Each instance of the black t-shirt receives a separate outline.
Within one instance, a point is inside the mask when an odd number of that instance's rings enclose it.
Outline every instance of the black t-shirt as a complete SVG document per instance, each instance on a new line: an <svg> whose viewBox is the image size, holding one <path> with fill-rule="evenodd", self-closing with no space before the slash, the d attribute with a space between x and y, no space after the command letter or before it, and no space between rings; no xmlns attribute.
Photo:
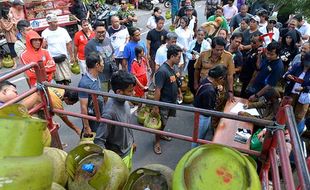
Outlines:
<svg viewBox="0 0 310 190"><path fill-rule="evenodd" d="M158 31L155 29L151 29L147 34L147 35L146 39L150 41L151 41L150 48L150 54L151 56L155 56L157 49L163 44L165 44L165 41L168 33L164 28L162 31Z"/></svg>
<svg viewBox="0 0 310 190"><path fill-rule="evenodd" d="M248 29L244 31L243 34L243 39L242 44L245 45L250 45L252 36L257 36L257 35L259 36L263 34L257 29L255 32L250 33L250 29Z"/></svg>
<svg viewBox="0 0 310 190"><path fill-rule="evenodd" d="M166 63L163 63L155 74L155 84L156 88L160 88L161 90L161 92L160 101L170 103L176 103L178 92L178 87L177 85L175 73L173 69L165 62Z"/></svg>
<svg viewBox="0 0 310 190"><path fill-rule="evenodd" d="M194 106L200 108L205 109L214 110L216 105L216 100L217 92L216 90L210 81L207 78L203 80L200 87L198 88L197 93L194 100Z"/></svg>
<svg viewBox="0 0 310 190"><path fill-rule="evenodd" d="M87 15L87 8L84 4L80 2L81 3L76 3L72 5L69 9L72 14L76 16L79 20L85 19Z"/></svg>
<svg viewBox="0 0 310 190"><path fill-rule="evenodd" d="M180 8L177 14L177 16L181 18L181 17L186 16L185 9L187 7L183 7L181 8ZM196 17L197 19L197 12L194 8L193 13L192 15Z"/></svg>
<svg viewBox="0 0 310 190"><path fill-rule="evenodd" d="M249 50L246 54L246 59L243 65L240 73L239 78L241 82L249 82L251 79L255 71L256 70L257 70L256 64L258 56L257 50Z"/></svg>
<svg viewBox="0 0 310 190"><path fill-rule="evenodd" d="M235 67L235 68L240 67L243 65L243 56L240 50L238 49L237 51L233 52L231 52L232 54ZM230 46L229 44L225 49L228 51Z"/></svg>
<svg viewBox="0 0 310 190"><path fill-rule="evenodd" d="M112 28L112 26L109 27L107 31L109 35L110 36L114 35L113 34L118 32L124 29L126 29L126 26L122 25L120 26L122 27L118 27L120 28L116 30Z"/></svg>

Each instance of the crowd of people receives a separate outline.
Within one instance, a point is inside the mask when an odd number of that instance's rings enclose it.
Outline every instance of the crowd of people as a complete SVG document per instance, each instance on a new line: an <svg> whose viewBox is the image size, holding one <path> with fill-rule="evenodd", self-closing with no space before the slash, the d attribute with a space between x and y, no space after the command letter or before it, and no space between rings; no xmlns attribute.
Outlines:
<svg viewBox="0 0 310 190"><path fill-rule="evenodd" d="M2 9L0 25L6 36L13 56L25 65L33 62L44 61L48 81L66 85L71 83L70 65L78 61L82 75L77 87L129 96L134 95L141 98L145 98L145 93L153 84L155 92L154 100L175 104L184 97L181 91L182 76L188 75L188 88L195 97L193 105L199 108L222 111L227 101L235 102L235 96L239 96L252 102L262 102L258 108L261 113L261 118L274 120L281 100L284 96L290 97L297 123L300 123L300 134L305 130L308 118L307 114L310 101L310 45L309 41L310 26L301 14L292 15L285 23L279 23L276 15L264 9L264 3L251 8L251 15L246 1L233 1L207 0L205 11L206 20L199 24L195 3L188 0L182 0L177 11L172 5L172 25L175 31L169 31L164 28L166 21L160 8L156 7L146 26L149 30L146 37L146 44L141 38L141 30L134 26L138 19L134 12L128 9L127 0L120 0L121 10L111 18L111 25L107 27L103 21L97 21L91 28L87 13L77 15L81 28L75 35L73 41L67 31L58 25L57 15L51 14L47 15L46 20L49 26L40 35L31 29L29 22L24 19L22 14L16 14L19 4L9 10ZM126 128L112 127L105 123L99 123L83 119L83 133L88 134L96 132L95 143L114 151L124 158L132 156L134 140L132 131ZM98 99L102 117L126 123L130 122L130 106L127 101L103 97ZM52 88L48 91L59 99L58 108L62 108L62 100L71 105L79 101L82 114L94 115L93 99L89 94L81 92L61 91ZM205 134L216 126L217 119L206 115L199 115L199 138L206 138ZM0 85L0 103L4 103L17 94L14 84L6 82ZM162 131L165 127L170 116L176 116L176 110L153 106L152 113L161 115ZM160 139L170 141L169 137L156 135L153 149L156 154L161 154ZM36 76L33 70L25 72L30 87L36 86ZM61 116L68 126L80 134L80 129L70 122L67 117ZM36 103L26 102L28 108Z"/></svg>

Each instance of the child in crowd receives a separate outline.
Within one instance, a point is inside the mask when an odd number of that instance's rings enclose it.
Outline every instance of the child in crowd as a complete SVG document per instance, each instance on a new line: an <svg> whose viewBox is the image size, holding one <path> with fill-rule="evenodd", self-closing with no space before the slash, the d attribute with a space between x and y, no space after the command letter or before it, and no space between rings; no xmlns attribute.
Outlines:
<svg viewBox="0 0 310 190"><path fill-rule="evenodd" d="M143 98L146 90L148 89L147 84L148 84L147 73L148 68L150 68L147 61L144 57L144 51L142 47L141 46L137 46L135 49L135 54L136 58L133 60L131 69L131 73L135 76L136 80L136 85L134 88L135 96L138 97Z"/></svg>

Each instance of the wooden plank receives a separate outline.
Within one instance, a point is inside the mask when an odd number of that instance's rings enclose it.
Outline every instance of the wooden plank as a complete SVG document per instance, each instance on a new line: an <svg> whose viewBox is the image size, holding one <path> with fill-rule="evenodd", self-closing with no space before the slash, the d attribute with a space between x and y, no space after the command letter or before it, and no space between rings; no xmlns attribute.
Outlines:
<svg viewBox="0 0 310 190"><path fill-rule="evenodd" d="M253 130L253 126L255 126L251 123L239 121L223 118L221 118L213 138L213 142L220 144L237 147L246 149L250 149L250 139L248 140L246 144L244 144L234 141L234 137L239 127L240 128L250 129L252 134ZM230 112L230 110L239 102L244 103L244 104L248 103L248 100L236 97L235 96L236 102L232 103L233 102L227 101L227 102L224 109L224 113L226 113L235 114Z"/></svg>

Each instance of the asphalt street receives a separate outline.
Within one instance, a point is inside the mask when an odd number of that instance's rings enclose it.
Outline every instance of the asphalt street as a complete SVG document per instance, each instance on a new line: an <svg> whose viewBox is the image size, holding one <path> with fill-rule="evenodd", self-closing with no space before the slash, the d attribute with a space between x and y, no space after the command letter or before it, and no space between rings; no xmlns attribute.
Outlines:
<svg viewBox="0 0 310 190"><path fill-rule="evenodd" d="M137 146L137 150L134 156L134 168L140 167L152 163L164 164L174 169L178 161L190 148L191 143L175 139L170 142L161 141L162 149L162 155L156 155L153 150L154 135L143 132L135 131L134 133ZM192 113L177 111L177 117L169 119L167 126L165 130L180 134L191 135L194 121L194 114ZM69 151L77 145L79 141L78 136L61 121L59 117L55 116L54 120L60 123L61 127L59 130L60 137L63 143L69 144L64 151ZM142 35L141 38L144 42L148 31L146 27L147 20L151 15L153 11L141 10L135 10L138 17L137 27L141 28ZM21 74L9 80L16 84L19 93L26 91L28 86L22 73ZM198 13L198 18L199 24L206 21L203 15L204 7L204 1L200 1L196 3L196 9ZM65 105L65 110L76 112L81 112L78 102L77 104L70 106ZM79 75L73 75L71 86L77 86L81 76ZM69 117L72 122L78 126L82 127L81 119L77 118ZM10 71L11 70L2 68L0 71L0 76ZM158 4L162 8L163 16L168 9L164 8L163 4ZM165 26L168 30L171 20L167 20ZM136 118L133 114L132 119L132 123L137 124Z"/></svg>

